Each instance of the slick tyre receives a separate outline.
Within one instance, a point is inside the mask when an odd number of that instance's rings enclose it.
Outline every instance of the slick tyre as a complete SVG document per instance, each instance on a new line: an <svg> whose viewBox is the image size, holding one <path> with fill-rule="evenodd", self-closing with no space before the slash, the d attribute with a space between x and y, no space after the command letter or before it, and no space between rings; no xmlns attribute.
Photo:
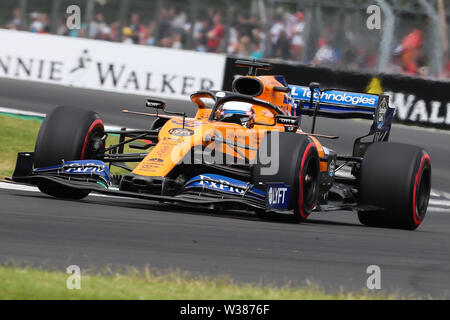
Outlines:
<svg viewBox="0 0 450 320"><path fill-rule="evenodd" d="M291 193L289 206L293 211L293 216L290 221L298 223L306 220L316 205L319 196L320 170L319 158L317 149L314 143L309 137L292 133L279 132L273 133L269 132L260 144L258 160L252 171L253 180L255 184L271 182L281 182L291 186ZM257 215L264 219L280 219L271 213L259 211ZM268 161L261 161L261 156L270 155L270 163L275 170L267 170L269 166L261 164ZM278 139L275 137L272 135L278 135ZM274 160L278 161L278 167Z"/></svg>
<svg viewBox="0 0 450 320"><path fill-rule="evenodd" d="M97 113L79 108L60 106L47 115L39 131L35 146L34 155L34 167L37 168L61 164L62 160L67 161L73 160L94 159L99 159L96 157L97 151L105 147L102 138L104 135L104 124ZM38 183L39 189L46 194L59 198L74 199L81 199L85 197L89 194L89 190L80 190L64 186L48 181L43 181Z"/></svg>
<svg viewBox="0 0 450 320"><path fill-rule="evenodd" d="M367 150L361 165L360 177L359 204L385 208L381 211L358 211L358 217L360 222L366 226L414 230L421 224L426 214L431 188L431 164L429 154L419 147L405 144L381 142L372 144Z"/></svg>

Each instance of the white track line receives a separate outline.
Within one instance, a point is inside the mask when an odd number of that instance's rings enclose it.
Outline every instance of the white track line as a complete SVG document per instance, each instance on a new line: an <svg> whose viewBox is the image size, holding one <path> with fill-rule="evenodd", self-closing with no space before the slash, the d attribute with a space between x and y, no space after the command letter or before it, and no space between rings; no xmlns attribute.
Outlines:
<svg viewBox="0 0 450 320"><path fill-rule="evenodd" d="M39 190L37 187L33 186L25 185L16 183L4 182L0 182L0 189L17 190L22 191L39 192Z"/></svg>
<svg viewBox="0 0 450 320"><path fill-rule="evenodd" d="M0 113L15 114L13 115L34 117L45 118L47 114L16 109L10 108L0 107ZM121 129L122 128L121 126L113 125L105 125L105 130L110 131L117 131ZM126 129L132 130L134 130L130 128Z"/></svg>
<svg viewBox="0 0 450 320"><path fill-rule="evenodd" d="M427 211L432 212L439 212L450 213L450 208L444 208L429 206L427 209Z"/></svg>
<svg viewBox="0 0 450 320"><path fill-rule="evenodd" d="M40 191L37 187L33 186L10 182L0 182L0 189L13 190L21 191L34 192L40 192ZM89 196L110 197L118 198L118 196L113 196L102 194L95 193L91 193ZM124 197L119 197L122 198Z"/></svg>
<svg viewBox="0 0 450 320"><path fill-rule="evenodd" d="M431 196L433 196L439 198L444 198L450 200L450 193L436 190L432 189L431 192Z"/></svg>
<svg viewBox="0 0 450 320"><path fill-rule="evenodd" d="M440 197L440 193L433 189L432 189L430 193L430 196L435 197Z"/></svg>
<svg viewBox="0 0 450 320"><path fill-rule="evenodd" d="M45 118L46 115L43 113L39 113L35 112L27 111L16 109L0 107L0 113L7 113L24 116L32 116L36 117Z"/></svg>
<svg viewBox="0 0 450 320"><path fill-rule="evenodd" d="M432 205L434 205L448 207L450 208L450 201L444 200L442 200L434 199L433 198L429 200L429 204Z"/></svg>

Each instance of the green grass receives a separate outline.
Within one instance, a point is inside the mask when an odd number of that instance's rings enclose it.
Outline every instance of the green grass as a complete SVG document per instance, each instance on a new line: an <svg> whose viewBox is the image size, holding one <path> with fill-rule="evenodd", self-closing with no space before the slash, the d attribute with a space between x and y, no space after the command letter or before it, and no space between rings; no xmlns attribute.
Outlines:
<svg viewBox="0 0 450 320"><path fill-rule="evenodd" d="M17 153L23 151L33 151L36 137L41 123L38 119L29 120L5 115L0 115L0 135L1 139L0 146L1 153L0 162L0 176L11 176L15 166L15 162L17 157Z"/></svg>
<svg viewBox="0 0 450 320"><path fill-rule="evenodd" d="M0 114L0 148L1 152L0 163L0 177L7 177L12 175L15 165L18 151L19 152L33 151L37 135L42 121L35 117L22 117ZM118 143L118 136L110 135L107 140L107 146L111 144ZM111 174L122 174L127 171L116 167L112 167ZM130 152L129 148L125 146L125 152ZM134 164L129 164L132 169Z"/></svg>
<svg viewBox="0 0 450 320"><path fill-rule="evenodd" d="M0 299L152 299L169 299L173 300L186 299L190 300L207 299L234 300L248 299L255 300L268 299L272 300L323 299L359 299L363 300L372 299L396 299L394 295L382 297L365 292L357 293L348 293L342 292L335 294L327 294L318 288L311 285L306 285L302 288L289 286L277 287L268 285L246 284L238 283L226 278L216 278L196 277L180 272L154 273L148 270L139 271L135 269L114 273L110 271L102 274L87 274L81 270L81 288L77 290L68 290L65 283L70 275L56 271L40 270L29 268L6 267L0 267Z"/></svg>

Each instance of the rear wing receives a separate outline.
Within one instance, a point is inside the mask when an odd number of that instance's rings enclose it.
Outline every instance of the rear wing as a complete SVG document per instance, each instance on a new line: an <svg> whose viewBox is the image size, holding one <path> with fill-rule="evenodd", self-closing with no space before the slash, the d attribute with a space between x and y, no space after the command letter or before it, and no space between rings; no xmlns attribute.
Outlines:
<svg viewBox="0 0 450 320"><path fill-rule="evenodd" d="M314 133L315 120L316 116L340 119L349 119L356 118L374 120L369 132L366 136L358 138L355 142L354 155L359 155L363 153L363 149L361 139L366 137L373 136L373 141L387 141L391 127L395 108L389 107L389 96L385 95L377 95L373 94L352 92L338 89L319 89L319 84L311 83L309 87L305 86L289 85L291 89L290 97L294 100L298 116L309 115L314 117L312 133ZM313 98L310 96L314 92Z"/></svg>
<svg viewBox="0 0 450 320"><path fill-rule="evenodd" d="M288 85L291 89L291 97L295 102L296 108L298 114L312 115L315 113L319 116L342 119L360 118L374 120L374 124L380 129L384 126L386 130L391 127L392 119L395 109L389 106L389 96L385 95L377 95L373 94L352 92L343 90L331 89L320 90L316 89L314 93L313 102L311 107L311 88L306 86ZM316 110L316 103L318 105Z"/></svg>
<svg viewBox="0 0 450 320"><path fill-rule="evenodd" d="M311 90L309 87L303 86L290 85L291 91L291 97L296 102L297 110L303 114L309 114L308 110L314 111L315 105L317 102L319 106L316 114L327 117L344 118L359 118L372 119L377 109L381 96L373 94L361 93L332 89L326 89L321 91L317 90L315 91L313 101L313 106L310 105L311 99Z"/></svg>

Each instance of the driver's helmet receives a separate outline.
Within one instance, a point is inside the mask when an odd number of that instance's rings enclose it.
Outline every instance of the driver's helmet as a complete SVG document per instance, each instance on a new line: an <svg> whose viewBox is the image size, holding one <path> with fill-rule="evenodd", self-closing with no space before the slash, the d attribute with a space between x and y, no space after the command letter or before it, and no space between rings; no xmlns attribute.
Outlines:
<svg viewBox="0 0 450 320"><path fill-rule="evenodd" d="M231 120L228 122L233 122L240 121L242 125L247 125L253 121L255 116L254 113L253 105L250 103L238 101L229 101L224 103L218 117L219 121L226 121Z"/></svg>

